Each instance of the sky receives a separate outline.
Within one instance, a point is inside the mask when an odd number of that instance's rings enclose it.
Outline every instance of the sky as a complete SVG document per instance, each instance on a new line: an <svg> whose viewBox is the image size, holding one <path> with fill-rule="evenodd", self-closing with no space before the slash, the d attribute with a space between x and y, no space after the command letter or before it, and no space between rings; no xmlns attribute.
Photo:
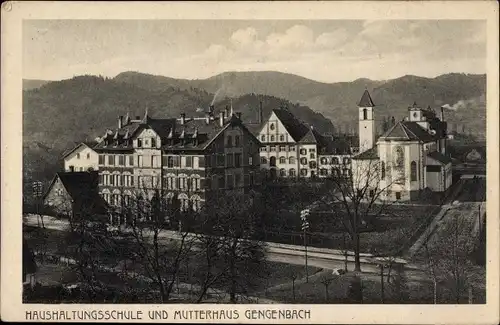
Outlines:
<svg viewBox="0 0 500 325"><path fill-rule="evenodd" d="M183 20L23 20L23 79L59 80L85 74L113 77L123 71L133 71L186 79L203 79L227 71L278 71L295 74L318 81L331 82L351 81L360 78L368 78L374 80L386 80L409 74L430 77L452 72L467 73L486 73L486 22L477 20L312 20Z"/></svg>

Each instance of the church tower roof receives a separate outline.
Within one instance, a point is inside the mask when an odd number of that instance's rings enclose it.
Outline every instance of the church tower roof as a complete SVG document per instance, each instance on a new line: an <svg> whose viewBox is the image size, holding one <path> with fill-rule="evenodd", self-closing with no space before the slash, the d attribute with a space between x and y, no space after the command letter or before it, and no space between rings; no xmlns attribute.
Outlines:
<svg viewBox="0 0 500 325"><path fill-rule="evenodd" d="M368 90L365 90L358 104L358 107L373 107L375 106L369 93Z"/></svg>

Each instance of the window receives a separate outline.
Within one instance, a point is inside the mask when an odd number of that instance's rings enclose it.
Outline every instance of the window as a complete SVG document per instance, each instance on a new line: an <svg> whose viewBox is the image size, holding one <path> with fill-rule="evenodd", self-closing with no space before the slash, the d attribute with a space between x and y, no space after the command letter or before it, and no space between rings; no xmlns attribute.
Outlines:
<svg viewBox="0 0 500 325"><path fill-rule="evenodd" d="M294 170L293 168L289 170L289 176L294 177L296 176L296 173L295 168Z"/></svg>
<svg viewBox="0 0 500 325"><path fill-rule="evenodd" d="M320 160L321 164L325 165L328 164L328 159L324 157L323 156Z"/></svg>
<svg viewBox="0 0 500 325"><path fill-rule="evenodd" d="M253 158L251 155L249 158L248 165L251 166L253 165Z"/></svg>
<svg viewBox="0 0 500 325"><path fill-rule="evenodd" d="M205 167L205 158L204 156L200 156L198 159L198 167L201 168Z"/></svg>
<svg viewBox="0 0 500 325"><path fill-rule="evenodd" d="M285 139L284 135L280 135L280 141L283 142L285 141Z"/></svg>
<svg viewBox="0 0 500 325"><path fill-rule="evenodd" d="M233 154L227 154L226 157L226 167L234 167L234 158Z"/></svg>
<svg viewBox="0 0 500 325"><path fill-rule="evenodd" d="M241 184L240 185L241 181L241 174L235 174L234 177L235 187L239 187Z"/></svg>
<svg viewBox="0 0 500 325"><path fill-rule="evenodd" d="M129 158L129 166L133 166L134 164L134 159L133 155L130 155Z"/></svg>
<svg viewBox="0 0 500 325"><path fill-rule="evenodd" d="M310 153L310 159L315 159L315 153Z"/></svg>
<svg viewBox="0 0 500 325"><path fill-rule="evenodd" d="M235 167L237 168L241 167L242 154L240 153L235 153L234 155L234 159Z"/></svg>
<svg viewBox="0 0 500 325"><path fill-rule="evenodd" d="M77 159L80 159L80 153L76 153L78 154L76 155Z"/></svg>
<svg viewBox="0 0 500 325"><path fill-rule="evenodd" d="M154 155L156 156L151 156L151 166L154 168L159 168L160 166L160 156L158 156Z"/></svg>
<svg viewBox="0 0 500 325"><path fill-rule="evenodd" d="M109 185L115 185L115 179L114 175L109 175Z"/></svg>
<svg viewBox="0 0 500 325"><path fill-rule="evenodd" d="M137 141L137 147L141 148L142 146L142 139L138 138Z"/></svg>
<svg viewBox="0 0 500 325"><path fill-rule="evenodd" d="M261 157L261 164L267 164L267 159L265 157Z"/></svg>
<svg viewBox="0 0 500 325"><path fill-rule="evenodd" d="M275 136L273 135L270 136L270 141L273 142L275 141Z"/></svg>
<svg viewBox="0 0 500 325"><path fill-rule="evenodd" d="M276 146L270 146L270 152L275 152L276 150Z"/></svg>
<svg viewBox="0 0 500 325"><path fill-rule="evenodd" d="M144 146L147 147L148 147L149 143L148 139L144 139Z"/></svg>
<svg viewBox="0 0 500 325"><path fill-rule="evenodd" d="M156 138L151 138L151 146L152 148L156 148Z"/></svg>
<svg viewBox="0 0 500 325"><path fill-rule="evenodd" d="M337 165L339 164L339 158L337 157L333 157L332 160L332 164Z"/></svg>
<svg viewBox="0 0 500 325"><path fill-rule="evenodd" d="M279 158L279 163L282 164L286 164L286 158L282 156L282 157Z"/></svg>
<svg viewBox="0 0 500 325"><path fill-rule="evenodd" d="M227 147L232 147L232 138L233 137L229 136L227 138Z"/></svg>
<svg viewBox="0 0 500 325"><path fill-rule="evenodd" d="M363 120L367 120L368 118L368 111L365 107L363 110Z"/></svg>
<svg viewBox="0 0 500 325"><path fill-rule="evenodd" d="M261 135L261 141L263 141L264 143L265 139L265 135Z"/></svg>
<svg viewBox="0 0 500 325"><path fill-rule="evenodd" d="M225 162L224 155L225 154L217 154L217 166L222 167L224 167Z"/></svg>
<svg viewBox="0 0 500 325"><path fill-rule="evenodd" d="M325 176L329 173L328 172L327 169L323 168L321 169L320 170L320 175Z"/></svg>
<svg viewBox="0 0 500 325"><path fill-rule="evenodd" d="M272 122L270 125L270 129L273 130L275 129L275 126Z"/></svg>
<svg viewBox="0 0 500 325"><path fill-rule="evenodd" d="M297 148L293 145L289 145L289 151L295 151L296 149Z"/></svg>
<svg viewBox="0 0 500 325"><path fill-rule="evenodd" d="M192 176L191 180L192 184L192 186L191 184L193 190L199 190L200 188L200 177L198 176Z"/></svg>
<svg viewBox="0 0 500 325"><path fill-rule="evenodd" d="M172 156L167 156L167 167L169 168L173 168L174 166L174 157Z"/></svg>
<svg viewBox="0 0 500 325"><path fill-rule="evenodd" d="M235 144L236 147L240 146L240 136L236 135L234 140Z"/></svg>
<svg viewBox="0 0 500 325"><path fill-rule="evenodd" d="M303 168L303 169L300 170L300 175L303 176L307 176L308 172L308 170Z"/></svg>
<svg viewBox="0 0 500 325"><path fill-rule="evenodd" d="M412 161L410 167L410 180L412 181L416 181L417 179L417 165L415 161Z"/></svg>
<svg viewBox="0 0 500 325"><path fill-rule="evenodd" d="M143 156L139 155L138 158L138 165L139 167L143 167Z"/></svg>
<svg viewBox="0 0 500 325"><path fill-rule="evenodd" d="M316 152L316 149L315 148L311 148L310 147L309 152Z"/></svg>
<svg viewBox="0 0 500 325"><path fill-rule="evenodd" d="M87 155L87 159L90 159L90 153L87 153L86 157Z"/></svg>
<svg viewBox="0 0 500 325"><path fill-rule="evenodd" d="M303 165L307 165L307 158L304 157L300 159L300 163Z"/></svg>
<svg viewBox="0 0 500 325"><path fill-rule="evenodd" d="M286 146L284 145L280 145L279 147L279 151L284 152L286 151Z"/></svg>
<svg viewBox="0 0 500 325"><path fill-rule="evenodd" d="M284 169L280 169L280 177L285 177L286 175L286 170Z"/></svg>
<svg viewBox="0 0 500 325"><path fill-rule="evenodd" d="M100 165L104 165L105 163L105 156L101 154L100 154L98 158L98 164Z"/></svg>
<svg viewBox="0 0 500 325"><path fill-rule="evenodd" d="M180 176L179 177L179 189L183 190L187 188L187 180L186 176L182 175Z"/></svg>
<svg viewBox="0 0 500 325"><path fill-rule="evenodd" d="M385 179L386 175L386 173L385 162L381 161L381 179Z"/></svg>
<svg viewBox="0 0 500 325"><path fill-rule="evenodd" d="M295 157L290 157L289 160L290 165L291 164L295 164Z"/></svg>
<svg viewBox="0 0 500 325"><path fill-rule="evenodd" d="M191 168L193 167L193 157L189 156L187 156L186 159L186 167Z"/></svg>
<svg viewBox="0 0 500 325"><path fill-rule="evenodd" d="M266 152L267 150L267 146L264 146L260 148L261 153L262 152Z"/></svg>
<svg viewBox="0 0 500 325"><path fill-rule="evenodd" d="M395 194L396 200L400 200L401 198L401 192L395 192Z"/></svg>
<svg viewBox="0 0 500 325"><path fill-rule="evenodd" d="M317 166L315 161L311 161L309 162L309 166L311 169L315 169Z"/></svg>
<svg viewBox="0 0 500 325"><path fill-rule="evenodd" d="M276 157L272 156L271 158L270 156L270 166L272 167L276 167Z"/></svg>
<svg viewBox="0 0 500 325"><path fill-rule="evenodd" d="M343 160L343 164L346 165L350 164L350 158L345 157Z"/></svg>
<svg viewBox="0 0 500 325"><path fill-rule="evenodd" d="M300 149L300 154L302 155L306 155L307 154L307 150L305 149Z"/></svg>
<svg viewBox="0 0 500 325"><path fill-rule="evenodd" d="M119 161L119 165L122 166L126 165L125 164L125 157L126 156L120 155L118 161Z"/></svg>
<svg viewBox="0 0 500 325"><path fill-rule="evenodd" d="M109 155L108 158L108 164L112 166L115 164L115 159L114 155Z"/></svg>

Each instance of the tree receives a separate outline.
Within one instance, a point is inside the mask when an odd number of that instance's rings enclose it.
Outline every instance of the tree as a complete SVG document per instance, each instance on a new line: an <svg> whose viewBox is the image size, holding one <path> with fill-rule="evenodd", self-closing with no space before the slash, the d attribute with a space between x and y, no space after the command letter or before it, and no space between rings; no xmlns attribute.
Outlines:
<svg viewBox="0 0 500 325"><path fill-rule="evenodd" d="M340 175L342 176L334 175L327 180L325 191L326 195L323 198L326 204L330 206L331 210L332 221L341 220L344 229L349 235L351 242L351 246L354 251L355 261L355 271L361 271L360 252L360 234L373 219L384 213L390 205L389 201L383 199L387 196L387 190L395 183L403 181L403 178L397 172L389 177L390 171L386 166L381 166L379 159L360 160L352 159L352 176Z"/></svg>
<svg viewBox="0 0 500 325"><path fill-rule="evenodd" d="M237 191L226 191L211 193L211 200L205 204L203 211L205 230L203 234L205 242L209 244L213 264L205 264L206 272L214 272L210 265L216 265L217 273L211 273L212 277L216 276L219 283L229 294L230 303L236 303L238 295L243 298L249 295L258 284L264 276L266 269L264 261L264 244L257 240L253 239L256 231L256 223L258 212L257 195L244 193ZM216 238L216 241L207 241L206 236Z"/></svg>
<svg viewBox="0 0 500 325"><path fill-rule="evenodd" d="M474 249L474 239L469 235L472 233L473 223L459 215L453 215L442 226L434 236L434 241L425 246L426 251L425 255L427 263L427 271L434 283L434 300L437 304L438 296L438 286L441 282L450 289L453 300L458 304L472 283L475 272L474 266L471 260L471 255Z"/></svg>

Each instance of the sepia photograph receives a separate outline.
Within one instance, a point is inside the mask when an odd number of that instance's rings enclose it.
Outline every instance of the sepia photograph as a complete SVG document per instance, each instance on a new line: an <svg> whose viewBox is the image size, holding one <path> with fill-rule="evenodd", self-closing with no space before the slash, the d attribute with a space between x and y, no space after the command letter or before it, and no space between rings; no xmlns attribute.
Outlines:
<svg viewBox="0 0 500 325"><path fill-rule="evenodd" d="M362 19L248 18L137 19L25 18L20 23L21 108L19 131L22 143L18 180L22 192L21 215L11 219L22 220L19 255L23 304L35 307L21 315L25 320L135 320L138 312L104 309L93 314L82 309L48 314L35 306L92 304L103 306L124 305L201 304L195 311L175 310L176 320L268 320L307 321L312 313L305 305L486 305L487 299L487 200L498 200L490 196L491 178L487 178L487 147L492 150L487 133L488 78L487 19L399 19L395 18ZM203 305L255 305L255 310L201 309ZM147 315L150 319L163 318L160 311ZM271 305L271 309L257 309L258 305ZM8 140L2 131L2 148ZM9 230L2 224L2 236Z"/></svg>

